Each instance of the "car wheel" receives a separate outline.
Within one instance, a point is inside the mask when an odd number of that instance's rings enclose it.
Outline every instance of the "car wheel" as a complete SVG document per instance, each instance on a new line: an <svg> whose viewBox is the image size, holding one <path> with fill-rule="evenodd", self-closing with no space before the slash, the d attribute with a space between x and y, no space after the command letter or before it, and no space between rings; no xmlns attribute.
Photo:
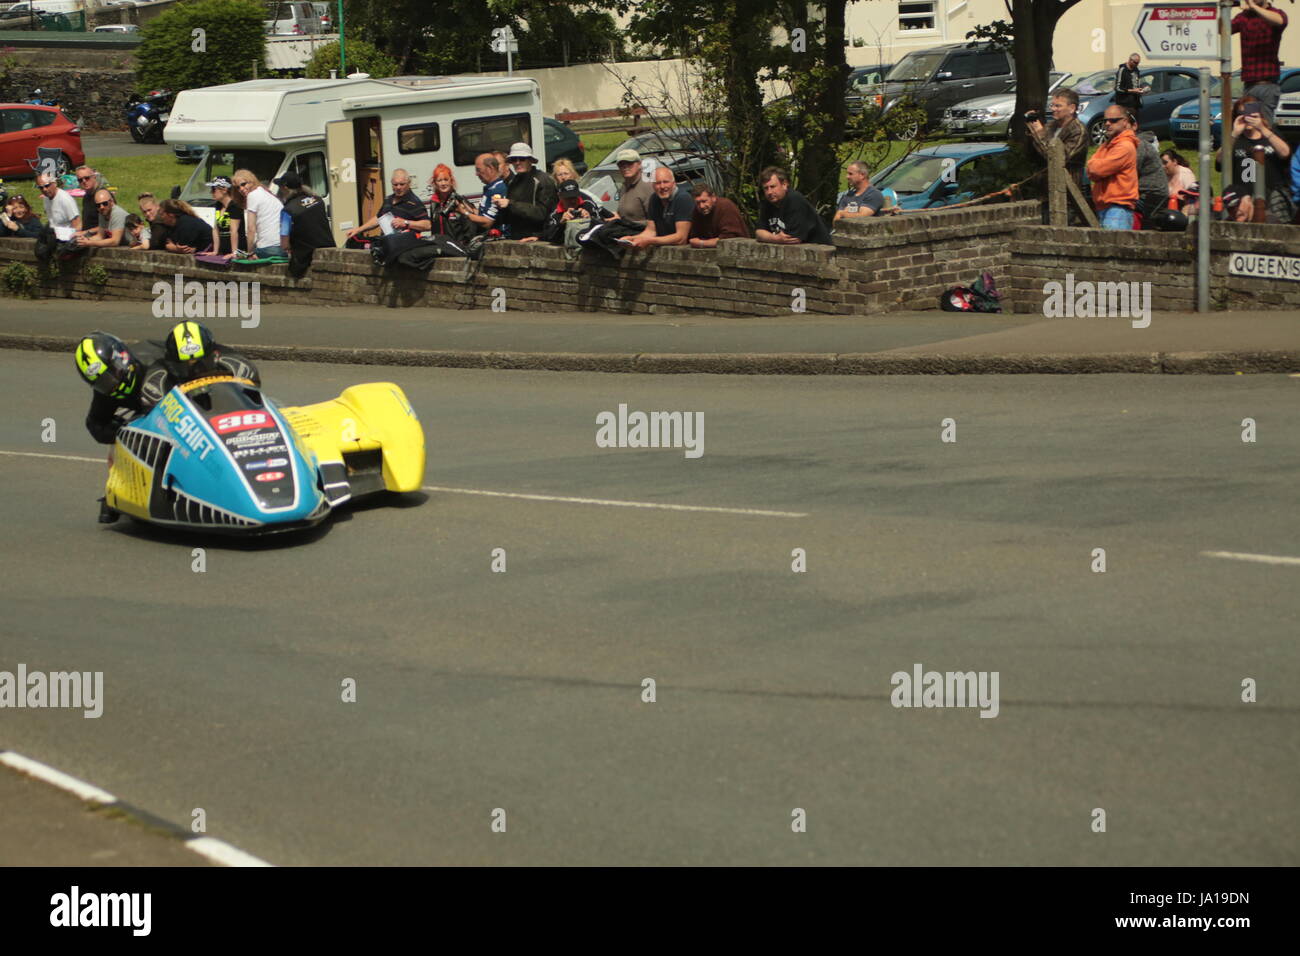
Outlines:
<svg viewBox="0 0 1300 956"><path fill-rule="evenodd" d="M1090 143L1094 146L1100 146L1105 140L1105 124L1103 118L1098 118L1090 124L1087 131Z"/></svg>
<svg viewBox="0 0 1300 956"><path fill-rule="evenodd" d="M920 133L920 123L913 123L895 132L893 139L900 141L911 141L916 139Z"/></svg>

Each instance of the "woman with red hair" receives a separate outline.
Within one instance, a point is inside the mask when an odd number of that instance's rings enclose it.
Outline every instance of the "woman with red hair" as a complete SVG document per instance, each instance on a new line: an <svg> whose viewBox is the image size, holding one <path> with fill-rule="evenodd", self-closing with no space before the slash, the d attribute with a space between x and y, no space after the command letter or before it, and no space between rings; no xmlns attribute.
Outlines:
<svg viewBox="0 0 1300 956"><path fill-rule="evenodd" d="M467 202L456 191L453 171L445 164L439 164L434 170L428 184L434 189L429 202L431 224L431 234L436 235L445 235L457 241L466 241L473 232L473 226L467 216L469 209Z"/></svg>

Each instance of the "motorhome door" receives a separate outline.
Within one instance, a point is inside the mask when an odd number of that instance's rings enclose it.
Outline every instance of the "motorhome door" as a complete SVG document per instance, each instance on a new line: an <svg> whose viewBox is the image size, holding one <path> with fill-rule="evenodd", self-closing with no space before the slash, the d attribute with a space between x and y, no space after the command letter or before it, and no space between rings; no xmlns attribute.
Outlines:
<svg viewBox="0 0 1300 956"><path fill-rule="evenodd" d="M336 244L342 248L346 239L346 233L360 223L359 215L360 209L353 120L342 120L325 123L327 162L331 184L331 204L332 224Z"/></svg>

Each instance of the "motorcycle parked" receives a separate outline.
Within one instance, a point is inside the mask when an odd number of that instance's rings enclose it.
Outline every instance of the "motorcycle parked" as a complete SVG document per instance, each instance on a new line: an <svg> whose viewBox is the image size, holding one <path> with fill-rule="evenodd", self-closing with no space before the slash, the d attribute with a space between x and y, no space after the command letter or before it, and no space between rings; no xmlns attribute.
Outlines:
<svg viewBox="0 0 1300 956"><path fill-rule="evenodd" d="M25 102L32 105L40 105L54 107L60 107L61 105L57 98L51 97L47 97L40 88L33 90Z"/></svg>
<svg viewBox="0 0 1300 956"><path fill-rule="evenodd" d="M169 118L174 93L167 90L153 90L143 96L134 93L130 96L125 111L125 118L132 138L138 143L163 143L163 131Z"/></svg>

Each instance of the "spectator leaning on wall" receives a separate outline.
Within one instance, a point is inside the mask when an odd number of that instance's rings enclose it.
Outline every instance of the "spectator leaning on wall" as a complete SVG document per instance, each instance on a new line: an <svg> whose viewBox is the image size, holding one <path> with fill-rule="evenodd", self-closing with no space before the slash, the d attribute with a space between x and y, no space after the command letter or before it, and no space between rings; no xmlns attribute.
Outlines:
<svg viewBox="0 0 1300 956"><path fill-rule="evenodd" d="M729 199L718 196L707 183L700 182L693 188L694 210L687 243L694 248L715 248L720 240L732 238L750 238L750 231L738 207Z"/></svg>
<svg viewBox="0 0 1300 956"><path fill-rule="evenodd" d="M58 180L48 174L42 173L36 177L36 184L41 193L46 220L49 226L56 229L70 228L77 232L81 229L83 220L73 197L59 187Z"/></svg>
<svg viewBox="0 0 1300 956"><path fill-rule="evenodd" d="M639 153L632 149L623 149L615 157L617 167L623 179L622 193L617 208L619 218L634 222L645 222L649 219L648 210L649 203L654 194L653 187L643 179L643 162Z"/></svg>
<svg viewBox="0 0 1300 956"><path fill-rule="evenodd" d="M767 167L760 173L759 183L765 197L760 206L759 225L754 236L758 241L782 244L814 243L830 245L832 241L827 227L804 196L789 187L789 173L781 167Z"/></svg>
<svg viewBox="0 0 1300 956"><path fill-rule="evenodd" d="M1086 168L1092 183L1092 197L1102 229L1132 229L1139 193L1137 167L1137 139L1132 130L1133 114L1121 106L1113 105L1106 107L1104 118L1106 140L1087 162Z"/></svg>
<svg viewBox="0 0 1300 956"><path fill-rule="evenodd" d="M538 160L527 143L519 142L512 146L508 159L514 170L514 174L508 183L506 197L495 197L493 201L501 211L503 220L510 228L510 236L516 239L539 236L557 200L556 186L545 172L535 168Z"/></svg>
<svg viewBox="0 0 1300 956"><path fill-rule="evenodd" d="M1242 81L1247 95L1254 96L1262 105L1265 118L1273 124L1281 92L1278 83L1281 66L1278 55L1281 38L1288 23L1287 15L1272 5L1271 0L1242 0L1243 10L1232 19L1232 32L1241 34Z"/></svg>
<svg viewBox="0 0 1300 956"><path fill-rule="evenodd" d="M84 191L81 216L84 229L90 229L92 223L96 223L98 214L94 197L97 190L107 188L110 184L97 170L85 165L76 168L75 173L79 186Z"/></svg>
<svg viewBox="0 0 1300 956"><path fill-rule="evenodd" d="M668 245L686 245L694 211L694 204L688 192L677 185L672 171L664 165L655 169L653 184L654 194L647 208L648 220L644 230L638 235L629 237L628 243L637 248Z"/></svg>
<svg viewBox="0 0 1300 956"><path fill-rule="evenodd" d="M410 176L407 170L400 168L394 170L390 181L393 192L387 196L377 214L364 223L348 231L346 238L350 240L377 227L381 218L386 215L392 215L392 225L395 230L420 232L430 230L432 222L425 204L412 192Z"/></svg>
<svg viewBox="0 0 1300 956"><path fill-rule="evenodd" d="M871 184L868 168L864 162L854 161L847 165L845 173L849 188L838 197L836 211L831 222L854 218L863 218L875 216L880 213L885 203L884 195Z"/></svg>

